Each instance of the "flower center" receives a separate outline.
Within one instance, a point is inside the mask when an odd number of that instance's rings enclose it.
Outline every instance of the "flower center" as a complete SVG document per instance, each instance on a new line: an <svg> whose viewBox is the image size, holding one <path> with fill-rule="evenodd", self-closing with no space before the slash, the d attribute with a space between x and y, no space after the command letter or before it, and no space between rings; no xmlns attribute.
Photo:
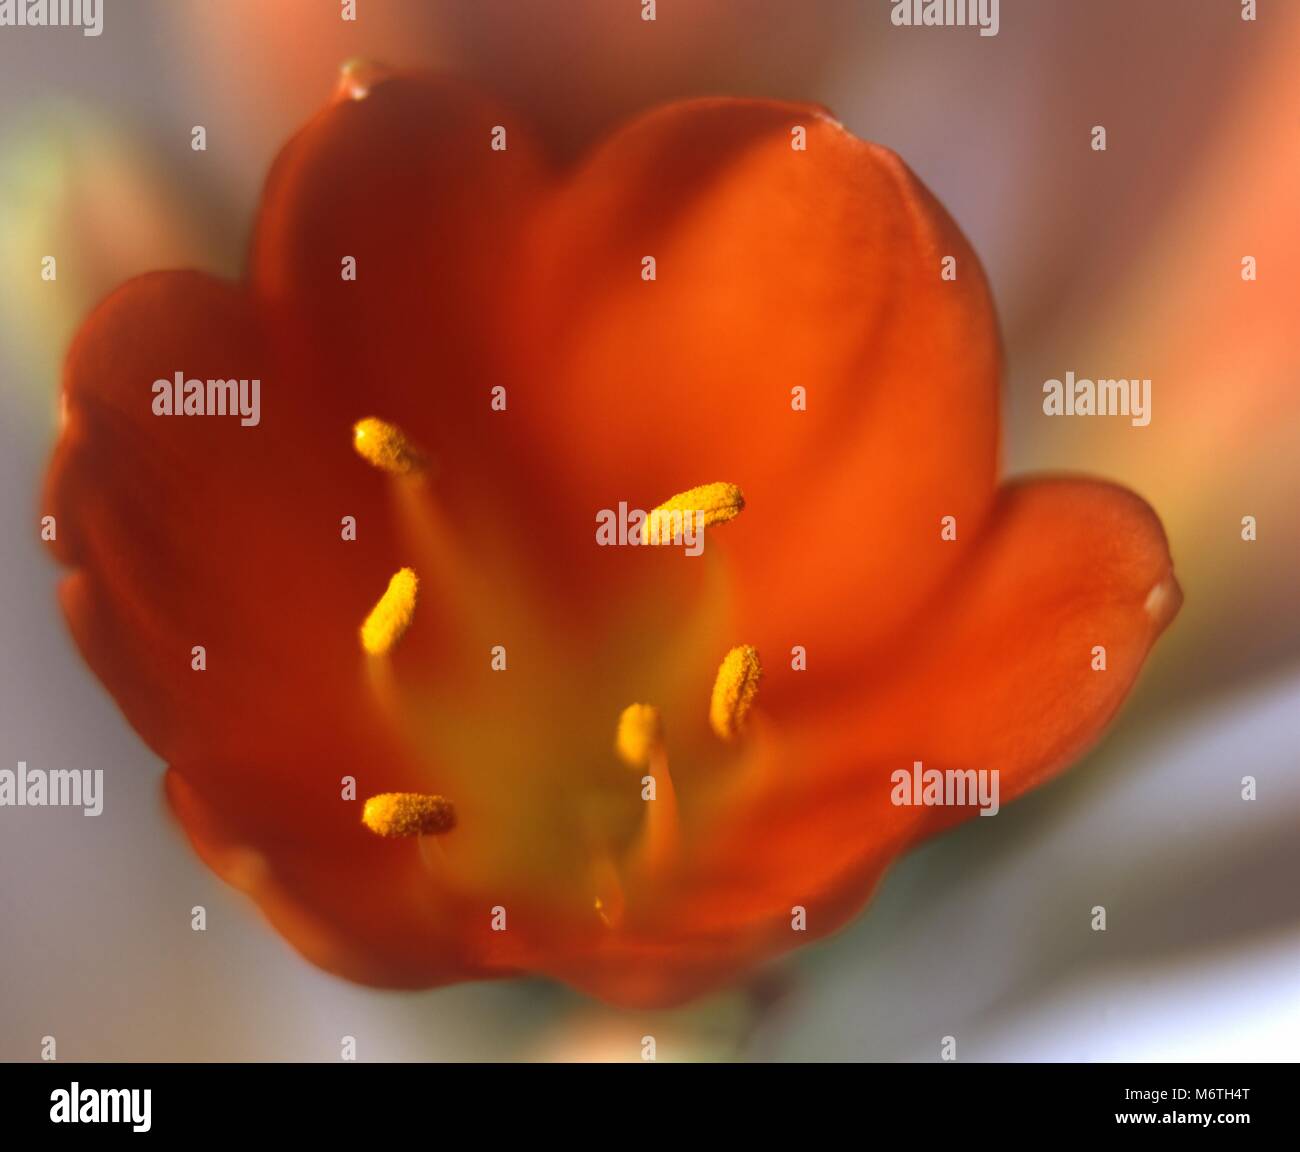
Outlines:
<svg viewBox="0 0 1300 1152"><path fill-rule="evenodd" d="M436 510L424 500L427 458L396 425L369 416L353 426L353 448L362 459L393 477L416 537L419 568L401 567L359 628L375 699L437 785L437 791L386 792L368 797L361 820L376 835L395 840L438 836L443 850L422 858L444 884L500 893L498 903L521 888L562 894L574 913L616 929L635 885L673 867L682 848L677 786L670 771L665 716L679 717L677 746L696 781L715 767L721 751L741 739L762 673L756 649L744 645L727 650L708 693L707 669L681 674L681 651L716 645L726 613L706 610L698 622L660 630L653 625L663 606L647 602L636 629L598 653L575 651L571 641L551 634L543 614L529 610L526 587L495 588L490 577L460 561ZM670 543L688 514L697 529L735 519L746 503L735 484L712 483L687 490L655 507L642 530L644 543ZM493 655L491 690L446 675L461 647ZM511 668L504 645L485 644L499 628L532 657ZM658 697L658 703L609 708L603 702L617 692ZM427 635L419 636L417 592L426 603ZM556 672L555 665L586 669L576 680ZM618 761L642 772L637 777L618 768Z"/></svg>

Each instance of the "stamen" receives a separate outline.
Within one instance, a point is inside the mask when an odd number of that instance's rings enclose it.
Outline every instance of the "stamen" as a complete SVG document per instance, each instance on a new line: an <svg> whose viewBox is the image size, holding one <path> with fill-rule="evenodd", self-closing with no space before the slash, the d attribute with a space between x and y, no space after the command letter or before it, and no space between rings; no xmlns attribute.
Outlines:
<svg viewBox="0 0 1300 1152"><path fill-rule="evenodd" d="M642 798L648 807L639 842L633 856L634 867L643 873L653 874L668 866L678 855L678 815L675 789L669 767L661 717L658 709L648 704L633 704L624 709L619 718L615 744L617 754L628 766L643 769L653 782L653 796L649 799L643 789ZM646 786L643 776L642 789Z"/></svg>
<svg viewBox="0 0 1300 1152"><path fill-rule="evenodd" d="M625 915L626 904L623 886L614 862L607 853L601 853L595 860L592 870L593 884L595 891L593 899L593 910L607 928L617 929L621 924Z"/></svg>
<svg viewBox="0 0 1300 1152"><path fill-rule="evenodd" d="M733 484L718 482L694 487L674 496L650 511L642 527L642 542L649 544L669 544L683 531L688 516L693 519L695 531L716 523L724 523L736 517L745 508L745 500L740 488Z"/></svg>
<svg viewBox="0 0 1300 1152"><path fill-rule="evenodd" d="M361 643L365 651L373 655L381 655L389 651L410 626L415 609L418 579L412 568L402 568L391 578L386 591L367 617L360 630Z"/></svg>
<svg viewBox="0 0 1300 1152"><path fill-rule="evenodd" d="M710 707L710 723L716 734L725 740L734 739L743 729L747 715L755 699L762 672L757 650L748 645L732 648L722 660L714 685Z"/></svg>
<svg viewBox="0 0 1300 1152"><path fill-rule="evenodd" d="M624 709L619 718L615 746L619 757L631 767L643 767L649 764L652 754L662 746L663 729L659 711L654 706L643 704L633 704Z"/></svg>
<svg viewBox="0 0 1300 1152"><path fill-rule="evenodd" d="M453 805L443 796L418 793L383 793L366 799L361 821L374 833L385 838L400 838L445 834L456 826L456 814Z"/></svg>
<svg viewBox="0 0 1300 1152"><path fill-rule="evenodd" d="M406 475L423 471L426 464L424 456L412 445L399 427L374 417L366 417L353 426L354 448L359 455L379 469L396 475Z"/></svg>

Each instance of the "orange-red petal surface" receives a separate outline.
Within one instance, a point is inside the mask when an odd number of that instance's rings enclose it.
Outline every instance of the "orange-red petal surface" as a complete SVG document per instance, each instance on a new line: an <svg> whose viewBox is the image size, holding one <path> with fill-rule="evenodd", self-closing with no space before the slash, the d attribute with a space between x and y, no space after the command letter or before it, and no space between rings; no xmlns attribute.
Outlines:
<svg viewBox="0 0 1300 1152"><path fill-rule="evenodd" d="M1181 599L1163 532L1152 510L1135 495L1109 484L1079 478L1016 482L1003 488L987 533L960 577L930 605L913 638L862 673L855 687L826 699L815 715L802 710L772 722L752 754L707 802L715 810L652 918L608 939L596 962L574 957L564 977L608 998L659 1004L717 982L760 955L784 951L834 930L861 907L890 861L912 842L976 814L977 808L895 806L892 774L919 761L928 769L998 771L1000 804L1006 804L1072 762L1093 744L1124 700L1151 646L1176 613ZM806 912L806 932L791 929L796 906ZM1106 648L1106 670L1094 670L1094 646Z"/></svg>
<svg viewBox="0 0 1300 1152"><path fill-rule="evenodd" d="M854 138L820 109L804 105L718 99L674 104L631 123L595 152L541 213L520 285L534 341L518 345L527 362L517 367L533 426L545 435L572 499L627 500L646 508L701 482L738 483L748 499L746 513L708 539L731 559L745 640L762 645L816 644L823 663L851 658L898 629L956 566L992 503L996 472L1000 351L995 320L981 268L949 216L892 152ZM939 522L945 514L959 518L957 546L939 547ZM869 603L851 631L839 627L842 604ZM942 279L943 260L954 258L957 279ZM795 388L806 390L806 411L793 408ZM810 562L816 565L817 591L808 588ZM546 358L531 355L538 339L546 343ZM653 281L645 279L646 257L655 260Z"/></svg>

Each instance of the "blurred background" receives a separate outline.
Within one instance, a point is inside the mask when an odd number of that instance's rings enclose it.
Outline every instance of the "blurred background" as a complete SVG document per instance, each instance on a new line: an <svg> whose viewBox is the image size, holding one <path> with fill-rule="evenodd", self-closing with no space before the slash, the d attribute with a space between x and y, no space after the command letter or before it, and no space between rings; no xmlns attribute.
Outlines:
<svg viewBox="0 0 1300 1152"><path fill-rule="evenodd" d="M1294 278L1300 247L1300 4L1260 0L1257 21L1242 21L1240 0L1002 0L1000 33L892 27L889 0L658 0L656 22L642 21L640 0L359 0L357 22L342 22L338 0L107 0L102 37L65 29L0 29L0 764L105 770L105 814L89 821L78 810L0 811L0 1060L34 1060L51 1034L62 1060L337 1060L342 1035L357 1037L359 1059L640 1059L642 1035L655 1035L659 1059L935 1060L947 1034L963 1060L1292 1059L1300 1024L1300 563L1300 354ZM672 1013L614 1012L546 982L521 981L398 995L351 987L308 967L193 856L160 803L161 762L136 738L74 650L54 601L58 574L38 543L38 490L55 433L60 362L70 336L93 302L125 277L156 267L193 266L238 275L262 180L278 147L332 92L342 62L357 57L458 72L523 109L557 157L572 158L623 117L668 98L721 93L820 101L855 133L898 150L968 233L992 280L1007 345L1004 458L1008 471L1087 471L1117 480L1144 495L1163 517L1187 601L1105 743L1073 772L988 821L976 820L898 863L867 912L834 939L796 954L743 987ZM1153 378L1151 426L1043 418L1041 384L1065 373ZM1092 905L1108 907L1108 932L1089 930ZM59 255L58 282L40 280L45 254ZM190 931L193 905L208 908L208 931ZM207 127L208 152L189 149L194 124ZM1088 147L1093 125L1107 127L1108 151ZM1243 515L1257 517L1258 541L1241 541ZM1257 778L1258 800L1242 801L1241 776ZM1258 281L1241 280L1242 257L1257 258Z"/></svg>

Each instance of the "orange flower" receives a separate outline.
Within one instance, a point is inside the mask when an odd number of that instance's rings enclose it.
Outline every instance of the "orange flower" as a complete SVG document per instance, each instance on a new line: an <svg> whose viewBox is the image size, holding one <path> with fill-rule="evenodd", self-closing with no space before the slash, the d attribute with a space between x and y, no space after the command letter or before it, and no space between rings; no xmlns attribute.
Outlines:
<svg viewBox="0 0 1300 1152"><path fill-rule="evenodd" d="M63 606L81 650L147 743L168 762L167 797L205 862L255 898L279 930L315 963L358 981L409 987L530 972L552 976L615 1002L665 1004L717 985L761 959L833 931L861 907L892 857L974 809L894 805L892 777L899 769L997 770L1003 804L1063 768L1100 735L1180 601L1160 523L1140 498L1101 482L1056 478L996 486L999 341L980 266L949 218L900 161L807 106L723 99L673 105L630 124L567 177L553 176L509 114L439 80L356 75L283 151L269 178L243 284L180 271L131 280L97 308L73 343L66 366L66 425L52 465L45 510L57 515ZM701 556L673 547L597 547L596 515L620 504L707 511ZM261 381L261 417L154 415L152 384L182 378ZM940 278L943 257L956 257L957 280Z"/></svg>

